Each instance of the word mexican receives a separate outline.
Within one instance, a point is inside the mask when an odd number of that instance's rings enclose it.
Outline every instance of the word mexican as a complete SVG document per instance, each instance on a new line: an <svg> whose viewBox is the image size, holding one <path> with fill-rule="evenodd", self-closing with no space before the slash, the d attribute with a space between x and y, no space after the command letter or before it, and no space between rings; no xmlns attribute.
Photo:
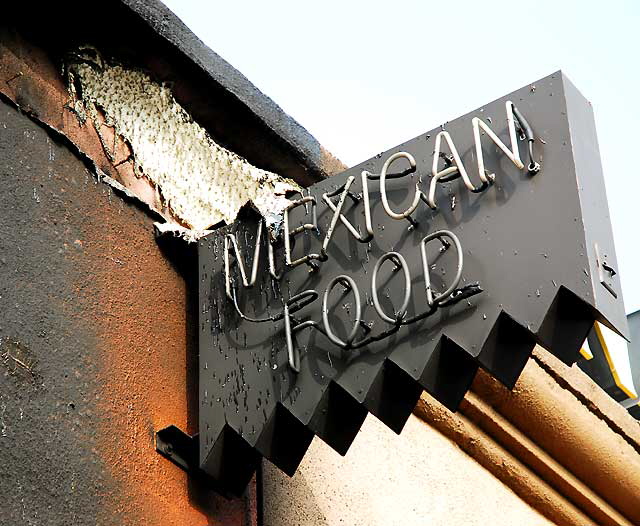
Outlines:
<svg viewBox="0 0 640 526"><path fill-rule="evenodd" d="M225 292L240 317L253 323L284 321L289 366L299 372L300 357L293 344L293 336L303 329L312 328L324 334L332 343L345 350L357 349L390 336L404 327L434 314L439 307L449 306L483 291L477 282L458 288L463 268L463 249L457 236L449 230L439 230L424 237L420 243L424 286L427 308L421 313L409 316L408 309L411 293L411 277L408 264L400 253L393 251L385 252L375 264L371 279L370 293L376 313L389 327L376 334L371 334L371 324L362 319L361 294L355 281L345 273L332 278L322 294L322 322L296 319L293 315L319 298L320 293L312 289L303 291L285 300L281 313L263 318L248 317L239 307L232 272L232 258L233 254L244 287L249 288L256 284L263 226L262 219L257 227L252 266L249 277L235 234L226 234L224 244ZM472 182L449 133L443 130L436 135L429 189L426 195L420 188L420 182L416 182L414 197L406 210L400 212L392 211L387 196L386 179L404 177L416 171L416 161L409 152L397 152L388 157L383 166L380 174L361 172L362 196L355 195L350 189L355 179L351 175L339 189L322 194L322 200L333 214L318 253L309 253L293 261L291 246L293 238L307 231L319 232L316 213L317 201L314 196L305 196L293 202L285 209L283 222L284 266L280 272L276 270L273 240L267 239L269 274L278 282L289 270L304 264L317 271L321 263L329 259L328 248L339 221L358 242L369 243L374 237L372 223L368 180L379 180L380 200L386 214L393 220L408 220L414 227L417 222L411 217L422 200L433 210L437 210L435 195L437 185L460 178L468 190L475 193L484 191L495 182L495 174L486 171L480 139L481 129L518 169L525 169L518 150L517 134L528 141L529 159L527 170L533 175L541 169L533 157L533 131L512 102L506 101L507 124L511 147L507 147L485 122L474 116L472 126L480 183L477 187ZM432 241L440 242L440 253L455 247L457 259L457 268L451 284L442 292L435 291L431 283L427 246ZM343 340L336 335L329 322L328 297L338 284L354 296L354 322L348 335ZM387 261L391 262L396 270L402 270L404 277L404 292L402 304L391 316L380 305L377 280L380 268ZM347 196L358 204L362 199L364 207L365 235L342 214ZM300 206L311 207L312 221L292 229L289 220L290 212ZM409 162L409 168L401 173L388 173L392 163L403 158ZM447 144L450 154L440 151L443 139ZM440 159L444 160L444 167L439 169ZM366 334L358 339L358 333ZM337 203L331 200L338 196Z"/></svg>

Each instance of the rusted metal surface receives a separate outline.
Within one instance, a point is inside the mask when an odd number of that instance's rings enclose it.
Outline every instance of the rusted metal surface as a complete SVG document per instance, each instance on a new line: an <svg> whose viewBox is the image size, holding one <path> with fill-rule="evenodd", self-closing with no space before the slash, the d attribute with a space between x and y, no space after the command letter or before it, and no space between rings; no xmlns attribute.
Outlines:
<svg viewBox="0 0 640 526"><path fill-rule="evenodd" d="M154 431L173 422L192 430L197 419L196 386L195 307L188 283L192 277L189 256L155 243L151 220L145 211L113 194L108 186L98 183L75 154L17 110L4 103L0 104L0 169L3 186L0 196L1 259L0 288L2 354L0 382L0 446L2 522L6 524L149 524L156 525L217 524L245 526L247 499L226 500L196 483L154 451Z"/></svg>

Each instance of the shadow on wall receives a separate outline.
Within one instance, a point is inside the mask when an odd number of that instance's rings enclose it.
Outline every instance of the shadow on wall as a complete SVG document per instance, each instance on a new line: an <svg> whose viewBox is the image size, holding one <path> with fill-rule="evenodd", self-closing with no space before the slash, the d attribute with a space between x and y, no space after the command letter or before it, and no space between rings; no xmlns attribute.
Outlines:
<svg viewBox="0 0 640 526"><path fill-rule="evenodd" d="M185 355L187 415L187 427L186 432L191 435L198 433L199 411L199 294L197 243L187 243L182 239L169 234L156 239L163 256L171 263L175 271L185 280L185 336L186 346ZM188 476L188 493L191 504L208 517L219 517L220 512L225 508L228 502L227 498L222 496L224 492L212 485L213 481L209 479L201 479L194 476ZM254 502L250 494L255 485L251 483L242 498L245 508L245 516L249 517L256 514ZM210 522L212 526L220 522Z"/></svg>
<svg viewBox="0 0 640 526"><path fill-rule="evenodd" d="M295 484L291 483L291 479L276 467L269 463L264 463L262 473L264 483L269 489L268 501L274 503L296 502L298 505L294 516L289 507L276 505L263 507L263 521L261 526L282 526L290 523L293 516L302 524L317 526L329 526L330 524L316 501L311 484L307 481L301 471L296 474Z"/></svg>

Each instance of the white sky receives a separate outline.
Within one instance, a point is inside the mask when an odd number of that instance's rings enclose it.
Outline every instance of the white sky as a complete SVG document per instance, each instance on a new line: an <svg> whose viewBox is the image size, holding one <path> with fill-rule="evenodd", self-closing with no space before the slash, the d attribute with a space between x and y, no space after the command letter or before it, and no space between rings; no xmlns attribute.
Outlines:
<svg viewBox="0 0 640 526"><path fill-rule="evenodd" d="M634 157L640 136L640 0L579 1L563 0L488 1L450 0L433 2L404 0L388 1L245 1L163 0L207 45L233 65L313 134L322 144L349 167L561 68L594 106L625 304L628 313L640 309L640 249L636 221L640 220L639 161Z"/></svg>

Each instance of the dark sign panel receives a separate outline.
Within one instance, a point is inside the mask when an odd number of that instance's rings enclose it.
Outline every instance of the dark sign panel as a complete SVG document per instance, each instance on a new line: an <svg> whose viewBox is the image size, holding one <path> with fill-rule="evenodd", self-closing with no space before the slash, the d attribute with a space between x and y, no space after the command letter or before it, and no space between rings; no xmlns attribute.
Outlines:
<svg viewBox="0 0 640 526"><path fill-rule="evenodd" d="M369 411L399 433L423 389L455 411L480 365L509 387L513 386L537 342L568 363L574 362L595 319L625 335L627 331L593 117L589 103L561 73L556 73L311 187L304 195L293 196L277 236L250 210L237 222L216 232L200 242L200 406L199 467L229 491L241 493L262 456L292 475L315 434L344 455Z"/></svg>

